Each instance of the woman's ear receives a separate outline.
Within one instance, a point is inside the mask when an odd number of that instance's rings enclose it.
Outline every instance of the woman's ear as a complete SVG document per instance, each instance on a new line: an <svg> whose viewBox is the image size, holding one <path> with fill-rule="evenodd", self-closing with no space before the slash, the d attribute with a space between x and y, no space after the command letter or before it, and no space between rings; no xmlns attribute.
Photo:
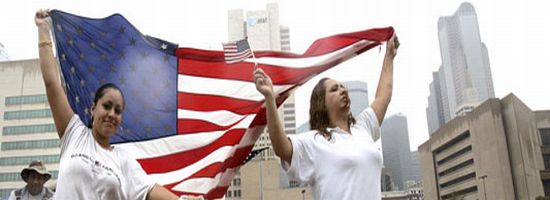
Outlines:
<svg viewBox="0 0 550 200"><path fill-rule="evenodd" d="M95 102L94 104L93 102L91 108L90 112L90 116L94 117L93 116L93 111L95 110L96 106Z"/></svg>

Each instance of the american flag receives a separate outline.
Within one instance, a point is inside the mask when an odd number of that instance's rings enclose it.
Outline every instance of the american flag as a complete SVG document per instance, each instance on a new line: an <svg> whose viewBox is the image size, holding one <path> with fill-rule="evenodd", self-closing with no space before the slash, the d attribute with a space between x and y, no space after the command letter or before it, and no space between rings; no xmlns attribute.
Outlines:
<svg viewBox="0 0 550 200"><path fill-rule="evenodd" d="M245 60L253 56L253 53L251 48L246 37L244 39L236 41L226 42L228 43L223 43L223 46L225 58L226 63L231 64L244 61Z"/></svg>
<svg viewBox="0 0 550 200"><path fill-rule="evenodd" d="M122 16L117 14L101 19L86 18L55 10L50 12L58 58L71 107L86 124L90 119L90 110L95 90L103 83L116 83L121 89L126 99L121 128L111 139L111 143L132 152L150 178L178 195L185 194L201 195L207 199L222 198L230 184L233 177L248 155L266 124L265 111L262 107L264 100L262 95L256 91L252 75L254 63L248 59L231 65L225 62L224 52L187 48L179 48L174 44L142 34ZM279 106L288 96L290 91L316 75L352 57L376 46L389 39L393 33L393 29L389 27L336 35L316 40L304 54L269 51L256 51L257 65L272 77Z"/></svg>

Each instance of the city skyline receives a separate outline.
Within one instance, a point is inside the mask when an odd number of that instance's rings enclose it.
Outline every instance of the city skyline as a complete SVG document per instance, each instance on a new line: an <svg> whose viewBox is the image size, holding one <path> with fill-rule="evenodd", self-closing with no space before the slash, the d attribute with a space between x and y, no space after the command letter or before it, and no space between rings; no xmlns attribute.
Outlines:
<svg viewBox="0 0 550 200"><path fill-rule="evenodd" d="M408 116L411 146L412 150L429 138L425 111L432 73L440 66L441 62L437 37L437 22L439 17L452 15L463 1L443 1L428 0L411 2L401 0L377 2L366 2L355 0L347 0L335 2L296 1L279 0L280 23L290 27L291 52L302 53L314 39L330 35L367 29L373 27L394 26L402 44L395 61L394 94L387 116L400 112ZM87 17L100 18L116 13L122 14L143 33L177 43L181 46L221 50L221 43L227 41L227 11L232 9L257 10L264 10L266 3L273 1L215 1L209 0L199 2L193 1L180 1L176 7L161 3L155 4L136 2L111 2L105 1L83 2L64 1L12 2L0 7L0 19L10 19L0 21L0 41L5 47L11 59L16 60L37 58L37 41L36 30L32 17L38 8L55 8ZM550 61L541 59L549 52L550 40L546 38L550 33L550 28L544 25L550 18L550 14L544 9L550 7L550 3L543 1L488 1L477 0L471 1L477 13L481 39L487 46L494 84L495 96L500 98L512 92L521 99L533 110L550 109L550 84L545 83L545 75L550 73ZM379 51L373 50L359 56L316 77L297 91L296 104L297 108L296 113L297 125L306 121L310 90L319 78L328 76L341 81L358 80L368 82L369 99L373 100L383 57L384 47Z"/></svg>

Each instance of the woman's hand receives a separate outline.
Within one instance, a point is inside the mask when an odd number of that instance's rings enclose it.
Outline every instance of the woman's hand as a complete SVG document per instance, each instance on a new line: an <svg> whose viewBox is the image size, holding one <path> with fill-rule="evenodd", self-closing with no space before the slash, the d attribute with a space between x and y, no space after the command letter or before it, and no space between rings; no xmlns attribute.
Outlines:
<svg viewBox="0 0 550 200"><path fill-rule="evenodd" d="M398 49L400 45L397 35L394 33L393 35L387 43L386 50L386 56L388 56L393 59L396 55L397 53L397 49Z"/></svg>
<svg viewBox="0 0 550 200"><path fill-rule="evenodd" d="M254 75L254 79L256 87L256 88L266 99L269 98L274 98L274 94L272 81L271 79L262 69L255 67L253 75Z"/></svg>
<svg viewBox="0 0 550 200"><path fill-rule="evenodd" d="M37 11L35 15L35 22L36 26L40 29L49 29L50 27L50 25L47 19L49 16L48 12L50 11L47 9L41 9Z"/></svg>

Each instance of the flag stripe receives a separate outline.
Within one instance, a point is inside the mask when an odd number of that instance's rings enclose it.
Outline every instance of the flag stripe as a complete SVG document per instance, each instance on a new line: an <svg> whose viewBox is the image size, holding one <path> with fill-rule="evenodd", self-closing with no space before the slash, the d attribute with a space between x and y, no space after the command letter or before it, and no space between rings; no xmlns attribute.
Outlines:
<svg viewBox="0 0 550 200"><path fill-rule="evenodd" d="M199 111L206 111L227 110L241 115L245 114L254 113L258 112L260 107L263 103L262 102L237 99L211 95L197 94L188 93L182 92L178 92L178 109L185 109ZM211 106L203 106L206 104Z"/></svg>
<svg viewBox="0 0 550 200"><path fill-rule="evenodd" d="M214 111L204 112L206 111L199 111L201 112L195 111L182 109L178 109L178 119L199 120L207 121L209 122L219 126L228 126L236 123L243 119L246 115L240 115L226 110Z"/></svg>
<svg viewBox="0 0 550 200"><path fill-rule="evenodd" d="M207 157L210 153L208 152L214 152L222 148L222 147L226 147L232 150L232 146L239 143L241 138L245 132L245 131L241 129L234 130L228 131L220 138L216 140L212 143L206 146L194 149L180 153L175 153L170 155L162 156L157 157L153 159L140 159L139 162L143 165L145 170L151 173L160 173L168 171L174 171L180 169L184 167L192 164L202 159ZM155 165L154 162L158 162L160 161L165 161L163 165Z"/></svg>
<svg viewBox="0 0 550 200"><path fill-rule="evenodd" d="M178 91L183 92L196 94L215 95L227 97L244 100L257 101L261 101L264 97L256 89L256 85L252 82L248 82L235 80L216 78L207 78L195 76L179 75L178 78ZM274 85L273 90L278 93L285 91L294 86L289 84L287 85ZM214 87L204 87L204 85L210 85ZM250 72L250 76L252 76L252 72Z"/></svg>

